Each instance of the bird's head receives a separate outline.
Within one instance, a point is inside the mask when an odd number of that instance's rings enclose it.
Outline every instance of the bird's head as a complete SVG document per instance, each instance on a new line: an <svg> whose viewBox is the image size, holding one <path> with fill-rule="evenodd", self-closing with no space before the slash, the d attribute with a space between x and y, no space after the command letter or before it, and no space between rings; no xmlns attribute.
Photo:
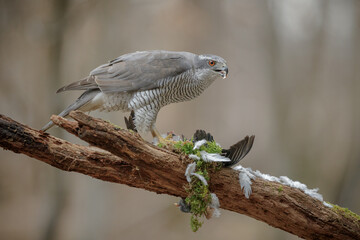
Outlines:
<svg viewBox="0 0 360 240"><path fill-rule="evenodd" d="M210 72L213 76L213 74L217 76L221 75L220 76L225 79L227 77L228 73L228 68L225 60L219 56L207 54L205 55L199 55L198 62L198 68L206 70L210 70L209 74Z"/></svg>

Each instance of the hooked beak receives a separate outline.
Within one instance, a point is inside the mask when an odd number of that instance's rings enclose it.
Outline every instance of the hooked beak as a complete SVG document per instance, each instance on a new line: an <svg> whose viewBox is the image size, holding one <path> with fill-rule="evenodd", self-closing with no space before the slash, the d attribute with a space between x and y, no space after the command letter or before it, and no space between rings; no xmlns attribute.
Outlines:
<svg viewBox="0 0 360 240"><path fill-rule="evenodd" d="M228 68L229 67L225 66L223 68L216 70L215 71L219 73L224 80L227 76L228 74Z"/></svg>

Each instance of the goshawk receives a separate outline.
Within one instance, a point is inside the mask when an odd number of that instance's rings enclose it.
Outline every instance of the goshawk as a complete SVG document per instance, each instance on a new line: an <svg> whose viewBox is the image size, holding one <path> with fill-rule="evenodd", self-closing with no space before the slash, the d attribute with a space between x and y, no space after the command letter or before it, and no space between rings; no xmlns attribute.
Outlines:
<svg viewBox="0 0 360 240"><path fill-rule="evenodd" d="M214 55L198 55L187 52L178 52L155 50L153 51L144 51L131 53L123 55L111 61L92 70L86 78L68 85L59 89L57 93L69 90L84 90L80 97L72 104L59 114L59 116L65 117L73 110L91 111L97 109L101 111L116 111L120 110L126 112L134 110L135 114L134 122L137 130L141 132L151 131L152 135L161 139L159 132L155 129L155 123L158 112L162 107L171 103L181 102L190 100L200 95L213 81L219 77L226 78L228 73L228 68L224 59ZM55 124L51 121L41 129L45 131Z"/></svg>

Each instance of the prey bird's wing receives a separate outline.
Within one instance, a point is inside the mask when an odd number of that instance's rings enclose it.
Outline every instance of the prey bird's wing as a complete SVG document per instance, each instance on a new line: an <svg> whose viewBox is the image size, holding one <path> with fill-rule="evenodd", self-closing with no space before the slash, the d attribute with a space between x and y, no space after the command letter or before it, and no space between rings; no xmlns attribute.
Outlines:
<svg viewBox="0 0 360 240"><path fill-rule="evenodd" d="M184 52L175 52L154 50L156 51L151 51L137 52L123 55L113 60L106 64L102 65L91 71L89 77L59 89L58 92L69 90L86 90L99 88L102 92L109 93L129 91L148 90L158 87L160 80L174 77L187 71L192 69L194 65L195 54Z"/></svg>

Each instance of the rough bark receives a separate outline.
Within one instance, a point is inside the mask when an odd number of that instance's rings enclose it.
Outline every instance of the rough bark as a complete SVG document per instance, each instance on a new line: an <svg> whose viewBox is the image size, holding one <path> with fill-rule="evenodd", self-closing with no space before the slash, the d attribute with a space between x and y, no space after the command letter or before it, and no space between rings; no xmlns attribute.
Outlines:
<svg viewBox="0 0 360 240"><path fill-rule="evenodd" d="M187 157L152 145L146 142L136 133L121 129L103 120L95 119L80 112L73 112L69 115L75 120L75 122L56 116L52 116L52 120L58 125L85 141L98 148L77 145L23 125L5 116L0 115L0 146L15 152L25 154L63 170L79 172L102 180L119 183L160 193L183 197L187 195L184 188L187 184L184 174L187 165L190 161ZM222 208L249 216L306 239L360 239L360 221L346 213L324 206L322 202L310 197L299 190L273 182L269 182L259 178L253 180L251 199L246 199L240 188L237 171L225 168L217 172L211 174L210 189L217 194Z"/></svg>

